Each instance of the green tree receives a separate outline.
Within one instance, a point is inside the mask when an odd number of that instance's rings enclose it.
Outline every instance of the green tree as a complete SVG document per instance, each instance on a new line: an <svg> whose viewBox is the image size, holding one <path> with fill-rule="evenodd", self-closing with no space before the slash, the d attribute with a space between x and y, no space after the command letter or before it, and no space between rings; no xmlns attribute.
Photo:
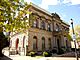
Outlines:
<svg viewBox="0 0 80 60"><path fill-rule="evenodd" d="M75 32L77 41L80 41L80 25L76 25L75 28Z"/></svg>
<svg viewBox="0 0 80 60"><path fill-rule="evenodd" d="M4 30L7 32L12 32L19 31L17 32L21 31L25 31L24 30L29 28L30 26L29 25L29 21L28 20L30 19L27 18L27 14L31 14L28 10L30 6L30 5L26 3L22 3L18 0L0 0L0 56L2 56L2 52L1 52L4 47L9 46L9 43L6 37L3 33L3 29Z"/></svg>
<svg viewBox="0 0 80 60"><path fill-rule="evenodd" d="M75 27L74 25L74 31L76 36L76 40L79 41L80 41L80 25L76 25ZM70 29L70 35L72 35L73 31L72 33L72 29Z"/></svg>
<svg viewBox="0 0 80 60"><path fill-rule="evenodd" d="M67 35L67 36L70 42L71 40L72 42L72 38L70 34Z"/></svg>
<svg viewBox="0 0 80 60"><path fill-rule="evenodd" d="M29 28L29 22L27 21L28 19L26 15L31 13L28 11L28 8L31 6L26 3L22 3L18 1L20 0L0 0L0 27L4 27L6 31L14 31L19 30L19 31L24 29L25 28Z"/></svg>

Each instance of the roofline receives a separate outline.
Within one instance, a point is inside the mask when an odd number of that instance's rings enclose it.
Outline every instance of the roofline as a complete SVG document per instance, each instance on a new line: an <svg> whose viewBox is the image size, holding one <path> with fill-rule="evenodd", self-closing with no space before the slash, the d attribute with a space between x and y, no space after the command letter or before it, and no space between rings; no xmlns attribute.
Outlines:
<svg viewBox="0 0 80 60"><path fill-rule="evenodd" d="M67 22L66 23L63 19L62 22L63 23L68 26L70 27L70 26Z"/></svg>
<svg viewBox="0 0 80 60"><path fill-rule="evenodd" d="M52 16L52 13L49 12L42 8L31 2L31 7L32 5L35 9L36 8L41 11L45 13L50 16ZM67 25L67 26L71 26L69 24L64 21L60 19L62 22L63 23Z"/></svg>
<svg viewBox="0 0 80 60"><path fill-rule="evenodd" d="M52 16L51 13L40 7L33 3L31 3L31 7L32 5L35 9L36 8L41 11L51 16Z"/></svg>

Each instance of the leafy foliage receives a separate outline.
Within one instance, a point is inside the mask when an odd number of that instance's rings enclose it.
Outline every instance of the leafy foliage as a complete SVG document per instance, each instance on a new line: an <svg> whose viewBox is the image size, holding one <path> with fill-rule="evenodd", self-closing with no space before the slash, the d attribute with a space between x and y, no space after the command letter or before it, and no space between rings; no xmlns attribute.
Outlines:
<svg viewBox="0 0 80 60"><path fill-rule="evenodd" d="M43 52L43 56L47 57L48 56L48 52Z"/></svg>
<svg viewBox="0 0 80 60"><path fill-rule="evenodd" d="M71 40L72 42L72 38L70 34L67 35L67 36L70 42Z"/></svg>
<svg viewBox="0 0 80 60"><path fill-rule="evenodd" d="M16 31L17 30L18 31L23 30L27 28L29 28L29 21L26 20L28 20L27 15L27 14L31 14L30 13L28 10L30 6L30 5L26 3L22 3L18 1L20 0L0 0L0 26L5 28L6 31Z"/></svg>
<svg viewBox="0 0 80 60"><path fill-rule="evenodd" d="M79 41L80 41L80 25L76 25L75 27L74 25L74 31L76 36L76 40ZM70 30L70 34L71 36L73 32L71 31L73 30Z"/></svg>
<svg viewBox="0 0 80 60"><path fill-rule="evenodd" d="M30 51L29 56L33 56L31 57L35 56L35 52L31 52Z"/></svg>
<svg viewBox="0 0 80 60"><path fill-rule="evenodd" d="M3 33L3 29L5 32L12 32L19 31L17 32L22 31L23 31L31 26L29 26L29 21L27 20L29 20L27 16L29 14L31 14L28 10L30 6L30 5L26 3L22 3L18 0L0 0L0 56L2 56L2 49L5 47L9 46L9 42L7 38Z"/></svg>
<svg viewBox="0 0 80 60"><path fill-rule="evenodd" d="M52 51L44 51L43 54L43 56L48 57L50 57L52 55Z"/></svg>

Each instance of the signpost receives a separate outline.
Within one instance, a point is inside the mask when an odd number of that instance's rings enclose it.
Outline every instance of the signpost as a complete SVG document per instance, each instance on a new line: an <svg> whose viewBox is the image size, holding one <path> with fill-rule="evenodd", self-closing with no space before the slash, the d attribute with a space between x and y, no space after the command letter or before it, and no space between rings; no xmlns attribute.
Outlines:
<svg viewBox="0 0 80 60"><path fill-rule="evenodd" d="M76 60L79 60L78 57L76 46L76 38L73 25L73 19L71 19L71 22L73 34L73 39L75 47L75 52Z"/></svg>

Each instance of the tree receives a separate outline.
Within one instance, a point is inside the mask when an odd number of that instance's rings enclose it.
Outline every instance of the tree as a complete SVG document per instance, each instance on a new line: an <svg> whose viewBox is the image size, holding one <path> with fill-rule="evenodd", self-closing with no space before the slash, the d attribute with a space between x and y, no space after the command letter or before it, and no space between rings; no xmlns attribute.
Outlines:
<svg viewBox="0 0 80 60"><path fill-rule="evenodd" d="M22 3L18 1L20 0L0 0L0 26L3 27L4 27L5 31L14 31L19 30L20 31L22 29L30 27L29 26L28 22L29 23L27 20L28 20L27 15L28 14L30 14L28 10L28 8L31 6L26 3Z"/></svg>
<svg viewBox="0 0 80 60"><path fill-rule="evenodd" d="M74 25L74 31L76 36L76 40L79 41L80 41L80 25L76 25L75 27ZM70 35L72 35L72 33L73 33L71 29L70 30Z"/></svg>
<svg viewBox="0 0 80 60"><path fill-rule="evenodd" d="M72 38L70 34L67 35L67 36L70 42L71 40L72 42Z"/></svg>
<svg viewBox="0 0 80 60"><path fill-rule="evenodd" d="M75 32L77 41L80 41L80 25L76 25L75 28Z"/></svg>
<svg viewBox="0 0 80 60"><path fill-rule="evenodd" d="M9 42L7 40L8 40L4 34L3 35L3 31L8 32L12 32L19 31L17 32L21 31L25 31L24 30L29 28L30 26L29 27L29 22L27 16L27 14L31 14L30 13L28 10L28 9L30 6L30 5L26 3L22 3L18 0L0 0L0 56L2 56L2 52L1 52L4 47L9 46ZM4 42L6 41L7 43Z"/></svg>

